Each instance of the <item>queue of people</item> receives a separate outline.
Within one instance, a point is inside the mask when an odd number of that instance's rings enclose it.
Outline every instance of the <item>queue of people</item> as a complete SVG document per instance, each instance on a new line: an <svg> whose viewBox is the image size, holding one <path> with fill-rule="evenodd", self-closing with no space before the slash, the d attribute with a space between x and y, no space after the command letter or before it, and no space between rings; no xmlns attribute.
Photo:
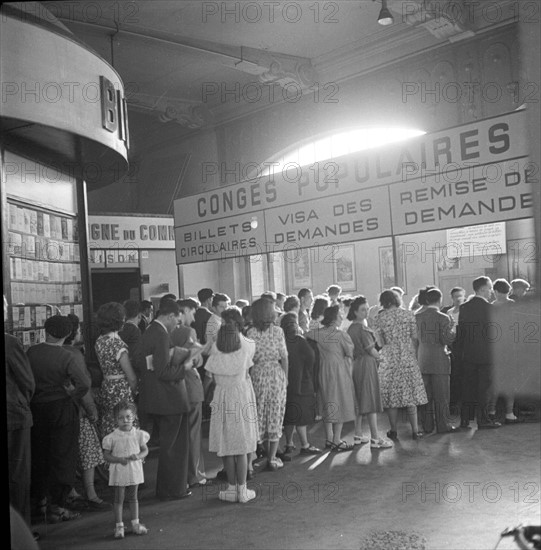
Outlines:
<svg viewBox="0 0 541 550"><path fill-rule="evenodd" d="M266 292L252 303L240 299L234 307L227 295L202 288L196 298L177 300L175 295L163 296L153 319L149 302L104 303L95 315L101 334L93 344L103 377L100 387L92 390L81 343L79 318L54 315L45 321L46 341L24 352L18 340L6 334L8 397L8 446L10 458L10 493L13 506L30 525L32 508L52 521L68 521L80 516L68 506L79 466L89 510L114 509L114 538L124 538L123 503L127 498L131 515L131 532L141 536L149 530L139 522L137 488L144 480L142 462L147 454L151 436L159 447L156 496L163 501L189 498L192 488L214 482L206 476L202 444L202 428L205 402L210 414L209 450L222 458L227 488L219 492L220 501L247 503L256 497L246 484L254 475L255 459L269 471L281 470L296 449L294 434L298 435L300 455L348 451L367 443L371 449L388 449L399 439L398 411L405 408L413 440L420 440L428 433L451 433L470 428L475 418L478 430L502 426L495 416L498 396L504 398L506 424L517 423L512 385L513 357L508 353L508 374L494 373L494 352L489 330L496 311L503 320L527 282L492 281L484 276L473 280L473 294L466 299L466 291L458 286L451 291L452 304L444 309L442 292L432 285L421 289L407 310L403 305L401 288L383 289L376 306L371 307L364 295L344 298L338 285L331 285L323 295L314 297L312 290L305 288L293 297ZM94 468L108 464L110 485L115 487L114 504L103 501L94 488ZM325 450L309 441L308 428L320 419L325 427ZM379 432L377 415L385 411L390 425L384 438ZM352 441L343 438L343 424L355 421ZM452 425L451 406L460 408L460 425ZM280 451L280 441L285 433L285 449ZM367 419L369 436L362 432Z"/></svg>

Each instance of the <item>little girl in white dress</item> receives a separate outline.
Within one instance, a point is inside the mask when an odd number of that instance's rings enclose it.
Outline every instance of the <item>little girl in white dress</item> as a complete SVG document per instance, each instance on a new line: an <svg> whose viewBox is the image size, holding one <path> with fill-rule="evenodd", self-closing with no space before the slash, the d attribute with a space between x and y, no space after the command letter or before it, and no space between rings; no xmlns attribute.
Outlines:
<svg viewBox="0 0 541 550"><path fill-rule="evenodd" d="M113 506L116 524L114 532L114 538L124 538L123 507L125 495L129 503L131 516L132 532L137 535L144 535L149 531L143 524L139 523L139 510L137 494L139 484L144 483L144 477L142 464L143 460L148 454L148 448L146 444L150 437L148 433L133 426L136 415L136 407L134 403L124 401L117 404L114 408L114 416L118 427L111 433L104 437L102 445L105 460L110 463L109 474L109 485L115 487L114 506Z"/></svg>

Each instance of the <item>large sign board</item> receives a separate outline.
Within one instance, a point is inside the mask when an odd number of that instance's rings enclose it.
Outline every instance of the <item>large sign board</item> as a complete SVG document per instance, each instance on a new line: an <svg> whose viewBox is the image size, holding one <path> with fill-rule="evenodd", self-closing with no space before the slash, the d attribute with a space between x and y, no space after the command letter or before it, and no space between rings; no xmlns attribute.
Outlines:
<svg viewBox="0 0 541 550"><path fill-rule="evenodd" d="M342 243L375 238L490 223L533 216L532 182L538 181L539 174L528 162L524 111L516 111L503 116L478 121L380 148L364 151L301 167L292 163L277 173L176 200L175 205L176 262L180 264L280 251L290 249Z"/></svg>

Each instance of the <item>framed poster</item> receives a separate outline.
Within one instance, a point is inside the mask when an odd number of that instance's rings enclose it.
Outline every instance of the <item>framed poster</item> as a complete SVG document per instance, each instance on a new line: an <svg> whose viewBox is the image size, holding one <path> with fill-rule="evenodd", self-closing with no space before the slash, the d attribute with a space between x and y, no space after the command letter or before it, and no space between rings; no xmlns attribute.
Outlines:
<svg viewBox="0 0 541 550"><path fill-rule="evenodd" d="M379 247L379 258L380 278L381 290L388 289L394 286L400 286L406 295L407 293L407 275L406 264L404 260L405 256L404 251L404 246L403 244L397 249L399 271L398 275L400 279L397 285L395 281L394 266L393 250L392 246Z"/></svg>
<svg viewBox="0 0 541 550"><path fill-rule="evenodd" d="M434 249L434 259L436 266L438 272L452 270L456 269L460 269L460 257L452 257L449 255L457 251L451 247L443 246L436 246Z"/></svg>
<svg viewBox="0 0 541 550"><path fill-rule="evenodd" d="M394 267L394 263L392 246L385 246L383 247L379 247L379 260L380 278L381 290L388 289L395 285Z"/></svg>
<svg viewBox="0 0 541 550"><path fill-rule="evenodd" d="M535 270L538 264L538 258L537 247L533 239L523 238L507 241L508 278L509 281L519 278L527 280L531 285L535 279Z"/></svg>
<svg viewBox="0 0 541 550"><path fill-rule="evenodd" d="M298 250L298 254L293 262L293 287L299 289L306 287L311 289L312 283L310 249L308 248Z"/></svg>
<svg viewBox="0 0 541 550"><path fill-rule="evenodd" d="M341 286L344 291L351 291L356 289L355 257L354 245L340 245L335 256L334 269L334 281L337 285Z"/></svg>

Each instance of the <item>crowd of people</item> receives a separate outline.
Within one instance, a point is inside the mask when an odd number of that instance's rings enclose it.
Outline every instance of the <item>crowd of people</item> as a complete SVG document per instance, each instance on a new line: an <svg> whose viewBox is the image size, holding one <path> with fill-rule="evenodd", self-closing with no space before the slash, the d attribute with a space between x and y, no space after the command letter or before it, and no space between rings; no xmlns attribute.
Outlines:
<svg viewBox="0 0 541 550"><path fill-rule="evenodd" d="M471 428L471 421L476 419L478 429L492 429L517 422L512 383L514 361L510 351L506 357L507 377L494 372L494 356L490 329L494 319L506 319L507 312L529 290L527 281L491 280L483 275L475 279L470 297L459 287L451 289L451 304L443 308L443 293L435 286L425 286L406 308L402 302L403 291L397 287L383 290L372 308L364 295L343 296L341 287L332 285L316 297L308 287L291 296L267 291L252 303L240 298L233 306L228 295L201 288L197 298L178 299L172 294L162 297L155 313L151 301L103 304L95 314L100 333L93 346L103 376L99 387L93 389L81 341L80 320L75 316L52 315L45 323L46 342L30 347L26 354L17 339L5 333L10 491L11 502L30 526L32 512L44 515L50 521L67 521L80 515L70 508L70 498L85 498L89 509L114 511L114 538L124 538L123 503L128 500L133 534L144 535L148 529L139 522L137 488L144 480L143 461L152 446L159 447L155 495L162 500L178 500L190 496L192 488L214 482L207 475L203 458L202 423L210 415L208 450L223 459L223 469L217 476L227 482L218 499L228 502L247 503L256 496L246 483L254 477L255 464L270 471L280 470L296 450L295 432L301 455L351 451L355 446L369 444L371 449L389 449L399 438L398 413L405 409L413 440L419 440L429 433L453 433ZM108 468L109 484L115 488L113 505L98 497L94 485L95 467ZM308 427L322 420L325 432L324 450L309 440ZM377 414L385 411L390 426L384 437L379 430ZM350 441L343 436L343 424L354 421L354 435ZM79 496L75 488L77 469L81 475L85 494ZM501 422L497 417L498 397L504 401ZM368 432L363 431L363 420L367 420Z"/></svg>

